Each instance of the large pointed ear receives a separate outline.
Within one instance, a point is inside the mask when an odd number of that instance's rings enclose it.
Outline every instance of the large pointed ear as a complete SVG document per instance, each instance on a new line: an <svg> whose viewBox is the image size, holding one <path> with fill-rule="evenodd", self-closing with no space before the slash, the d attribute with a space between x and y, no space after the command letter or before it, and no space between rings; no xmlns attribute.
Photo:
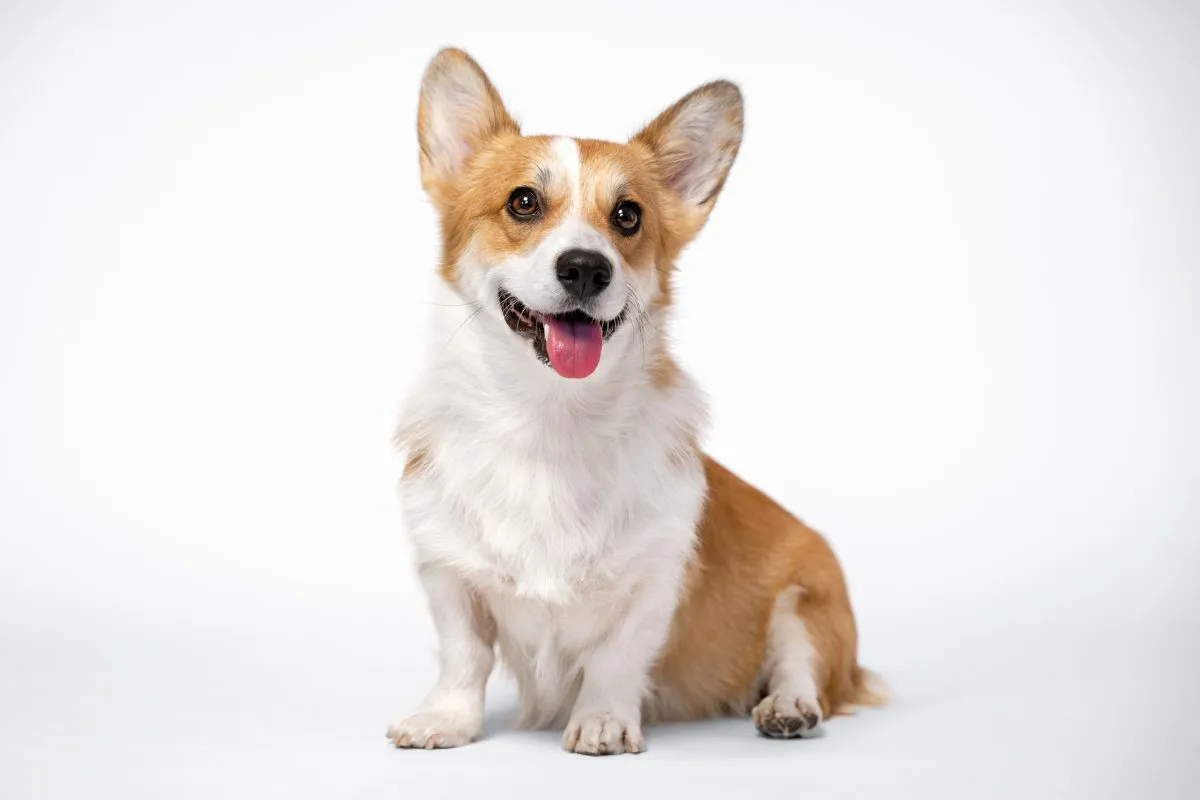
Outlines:
<svg viewBox="0 0 1200 800"><path fill-rule="evenodd" d="M429 64L423 77L418 113L418 135L422 181L427 191L437 200L444 186L459 176L467 161L491 138L504 133L519 133L519 127L506 110L499 95L477 63L462 50L447 48L439 52Z"/></svg>
<svg viewBox="0 0 1200 800"><path fill-rule="evenodd" d="M743 128L743 104L741 92L735 84L727 81L716 81L697 88L661 114L630 141L647 147L652 153L662 179L682 203L691 234L703 225L723 185L739 149Z"/></svg>

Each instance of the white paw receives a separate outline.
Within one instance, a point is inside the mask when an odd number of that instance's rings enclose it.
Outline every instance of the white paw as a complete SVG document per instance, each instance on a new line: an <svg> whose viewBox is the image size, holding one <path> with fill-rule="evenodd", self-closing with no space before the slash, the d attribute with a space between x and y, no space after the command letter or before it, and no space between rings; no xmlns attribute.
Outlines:
<svg viewBox="0 0 1200 800"><path fill-rule="evenodd" d="M810 735L818 726L822 720L819 703L790 695L777 693L769 695L754 708L752 716L757 729L766 736L774 738L795 738Z"/></svg>
<svg viewBox="0 0 1200 800"><path fill-rule="evenodd" d="M599 713L573 718L566 728L563 739L563 748L570 752L591 755L606 755L628 753L634 754L644 751L645 745L639 722L626 719L612 713Z"/></svg>
<svg viewBox="0 0 1200 800"><path fill-rule="evenodd" d="M481 720L466 717L462 713L448 709L431 708L418 711L393 723L388 729L387 736L397 748L421 748L425 749L452 748L469 744L479 735L482 725Z"/></svg>

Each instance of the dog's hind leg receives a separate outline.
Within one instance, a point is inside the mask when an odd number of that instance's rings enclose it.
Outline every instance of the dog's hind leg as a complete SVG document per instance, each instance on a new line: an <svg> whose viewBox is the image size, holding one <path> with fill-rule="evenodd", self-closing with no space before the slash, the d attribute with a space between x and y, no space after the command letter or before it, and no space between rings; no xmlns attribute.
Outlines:
<svg viewBox="0 0 1200 800"><path fill-rule="evenodd" d="M765 735L774 738L792 738L812 735L823 720L858 705L879 705L886 701L886 687L875 675L856 664L857 636L853 617L839 577L838 582L824 583L814 579L809 590L794 584L779 593L771 617L762 672L765 696L752 712L756 728Z"/></svg>
<svg viewBox="0 0 1200 800"><path fill-rule="evenodd" d="M825 671L821 658L799 609L802 592L799 586L791 586L778 595L769 625L763 673L766 695L753 710L752 716L758 731L773 738L791 738L811 735L823 719L819 683Z"/></svg>

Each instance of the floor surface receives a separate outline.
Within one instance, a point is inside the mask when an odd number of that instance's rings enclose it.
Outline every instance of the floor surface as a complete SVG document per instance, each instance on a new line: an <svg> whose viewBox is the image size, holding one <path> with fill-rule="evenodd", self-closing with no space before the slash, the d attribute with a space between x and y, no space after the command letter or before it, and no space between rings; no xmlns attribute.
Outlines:
<svg viewBox="0 0 1200 800"><path fill-rule="evenodd" d="M0 795L11 800L54 797L189 798L241 797L342 798L491 796L495 797L593 797L703 794L734 796L1025 798L1194 798L1200 775L1194 754L1200 741L1190 717L1196 709L1195 661L1162 657L1171 650L1166 638L1143 630L1142 640L1111 630L1063 637L1061 630L1017 632L992 640L962 632L911 651L893 650L880 666L897 695L891 707L831 721L817 740L776 741L759 738L746 719L651 728L646 754L596 759L561 752L557 733L511 731L512 690L501 675L493 682L487 732L482 742L454 751L396 751L383 736L389 718L418 699L434 668L428 635L408 649L372 622L328 631L315 627L270 635L201 635L190 639L113 637L87 641L46 636L6 637L0 672Z"/></svg>

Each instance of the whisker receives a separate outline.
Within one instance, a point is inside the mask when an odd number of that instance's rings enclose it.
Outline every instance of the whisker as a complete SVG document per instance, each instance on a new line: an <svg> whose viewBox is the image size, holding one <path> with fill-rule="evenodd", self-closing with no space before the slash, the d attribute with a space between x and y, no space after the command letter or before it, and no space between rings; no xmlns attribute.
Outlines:
<svg viewBox="0 0 1200 800"><path fill-rule="evenodd" d="M477 307L481 305L479 302L472 301L461 303L443 303L431 301L424 301L418 300L413 302L423 305L438 307Z"/></svg>
<svg viewBox="0 0 1200 800"><path fill-rule="evenodd" d="M645 370L647 340L645 327L648 317L644 301L635 287L628 280L626 283L627 293L634 308L634 322L641 350L641 368Z"/></svg>
<svg viewBox="0 0 1200 800"><path fill-rule="evenodd" d="M466 325L477 317L483 310L483 304L476 304L477 308L462 321L455 329L442 347L441 352L445 351L456 336Z"/></svg>

